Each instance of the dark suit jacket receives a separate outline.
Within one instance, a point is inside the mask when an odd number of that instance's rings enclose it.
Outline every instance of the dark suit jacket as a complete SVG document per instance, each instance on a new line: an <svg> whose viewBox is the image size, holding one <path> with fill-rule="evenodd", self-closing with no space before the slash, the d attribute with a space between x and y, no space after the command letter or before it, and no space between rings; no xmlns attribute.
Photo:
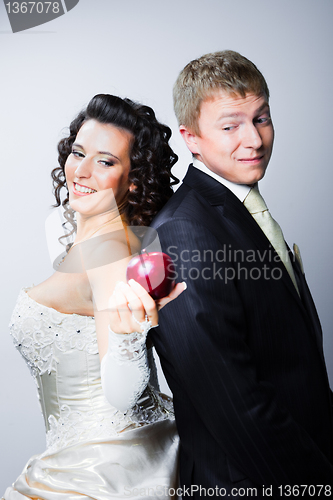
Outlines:
<svg viewBox="0 0 333 500"><path fill-rule="evenodd" d="M283 496L278 487L282 485L331 485L333 481L333 457L331 395L324 361L320 323L304 277L297 263L293 263L300 292L300 299L284 266L260 228L244 206L233 193L208 175L190 166L182 185L151 224L157 230L164 251L172 257L176 265L177 281L187 280L188 289L160 312L160 327L150 332L161 361L162 367L173 394L176 419L181 441L180 472L182 485L207 488L224 487L229 494L233 487L258 487L257 497L261 496L263 487L273 486L273 498ZM193 497L203 498L198 492Z"/></svg>

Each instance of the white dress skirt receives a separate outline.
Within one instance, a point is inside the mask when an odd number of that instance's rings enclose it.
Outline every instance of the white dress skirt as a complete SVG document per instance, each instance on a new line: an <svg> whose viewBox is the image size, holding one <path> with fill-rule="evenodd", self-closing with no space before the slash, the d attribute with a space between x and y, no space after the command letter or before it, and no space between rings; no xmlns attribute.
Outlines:
<svg viewBox="0 0 333 500"><path fill-rule="evenodd" d="M19 477L4 493L4 500L23 500L27 498L51 500L67 500L123 498L136 499L173 498L178 485L178 455L179 443L171 401L166 401L150 383L135 406L126 412L121 412L109 404L104 395L101 384L100 366L94 318L73 314L64 314L36 302L28 296L26 289L22 289L11 318L10 329L16 346L29 366L37 386L39 398L45 422L47 447L46 451L30 459Z"/></svg>

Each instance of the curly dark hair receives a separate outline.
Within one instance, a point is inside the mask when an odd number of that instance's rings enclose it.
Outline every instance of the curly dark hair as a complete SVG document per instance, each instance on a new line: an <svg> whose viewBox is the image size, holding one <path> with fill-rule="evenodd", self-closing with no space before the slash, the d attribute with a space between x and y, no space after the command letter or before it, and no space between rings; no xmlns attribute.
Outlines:
<svg viewBox="0 0 333 500"><path fill-rule="evenodd" d="M67 207L69 199L64 169L66 161L72 150L72 145L81 126L89 119L93 119L103 124L111 124L132 133L134 138L130 154L131 167L128 179L134 185L134 189L128 192L127 198L121 210L129 225L148 226L156 214L165 204L173 193L172 186L180 181L171 173L171 169L178 159L168 143L172 133L169 127L158 122L152 108L132 101L108 94L98 94L92 98L85 110L81 111L71 123L69 129L69 136L61 140L58 145L58 161L60 166L51 171L56 202L55 207L62 205ZM64 186L67 190L67 196L61 203L60 192Z"/></svg>

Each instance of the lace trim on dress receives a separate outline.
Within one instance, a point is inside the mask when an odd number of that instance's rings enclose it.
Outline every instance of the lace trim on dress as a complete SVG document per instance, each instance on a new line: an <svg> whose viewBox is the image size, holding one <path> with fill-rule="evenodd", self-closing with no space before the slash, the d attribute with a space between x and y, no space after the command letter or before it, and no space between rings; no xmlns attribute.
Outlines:
<svg viewBox="0 0 333 500"><path fill-rule="evenodd" d="M64 352L73 349L84 350L90 354L98 354L98 349L95 328L94 318L75 314L65 314L38 303L31 299L27 293L28 288L21 291L12 315L9 326L12 337L15 345L27 363L35 380L37 376L51 371L57 361L54 351L54 345L59 350Z"/></svg>
<svg viewBox="0 0 333 500"><path fill-rule="evenodd" d="M46 435L47 450L44 454L48 454L57 451L58 449L73 445L80 441L89 441L100 438L116 435L130 424L125 419L125 415L117 415L116 409L114 413L115 418L110 418L105 419L92 411L88 412L73 411L68 405L63 405L60 409L60 417L57 419L51 414L48 419L50 429Z"/></svg>
<svg viewBox="0 0 333 500"><path fill-rule="evenodd" d="M114 409L113 415L106 418L100 416L93 411L87 412L73 411L68 405L63 405L60 409L60 417L57 419L51 414L48 419L50 429L46 435L47 449L42 456L58 451L58 450L75 444L80 441L89 441L108 438L117 435L123 431L149 424L159 421L169 419L173 420L174 418L172 399L165 396L163 398L148 385L137 404L131 409L124 413Z"/></svg>
<svg viewBox="0 0 333 500"><path fill-rule="evenodd" d="M147 332L134 332L130 334L119 334L112 331L109 326L109 344L108 353L112 359L120 365L131 362L137 362L138 359L142 358L145 353L145 347Z"/></svg>
<svg viewBox="0 0 333 500"><path fill-rule="evenodd" d="M20 293L10 321L10 331L15 344L30 368L37 385L39 376L52 372L57 362L56 353L76 350L85 351L89 354L98 355L97 341L94 318L82 316L75 314L64 314L36 302L27 295L27 289L22 289ZM73 409L68 405L61 405L57 416L50 414L46 416L49 426L47 434L47 450L42 456L79 442L106 438L116 435L125 430L167 419L174 419L172 400L161 396L148 384L137 403L129 410L122 412L113 407L105 400L108 410L107 417L100 414L92 408L79 410ZM137 353L138 346L130 345L129 350Z"/></svg>

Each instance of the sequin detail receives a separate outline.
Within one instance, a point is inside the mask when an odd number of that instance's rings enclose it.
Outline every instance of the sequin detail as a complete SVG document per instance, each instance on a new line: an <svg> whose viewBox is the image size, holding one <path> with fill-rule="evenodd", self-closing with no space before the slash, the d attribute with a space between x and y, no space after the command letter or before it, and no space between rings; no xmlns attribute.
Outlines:
<svg viewBox="0 0 333 500"><path fill-rule="evenodd" d="M29 297L27 293L27 289L22 289L12 315L9 327L15 345L27 363L34 378L36 378L37 374L42 375L47 372L50 373L57 360L54 354L54 344L59 350L64 352L73 349L84 350L90 354L98 354L98 350L94 318L75 314L64 314L38 303Z"/></svg>
<svg viewBox="0 0 333 500"><path fill-rule="evenodd" d="M41 457L77 443L111 438L128 429L136 428L166 419L174 420L172 401L161 397L159 393L152 385L148 384L134 407L123 413L109 404L103 393L100 378L100 366L94 318L72 314L64 314L35 302L26 292L29 289L22 289L10 321L10 330L15 345L27 363L36 382L47 431L47 449ZM63 368L78 377L70 392L67 383L60 389L62 381L58 381L58 371ZM151 352L148 356L152 376L149 383L156 384L156 370ZM79 372L72 371L79 359L82 364ZM77 394L78 389L82 391L83 398ZM138 348L133 344L133 353ZM86 372L82 367L86 365ZM65 387L65 393L61 392Z"/></svg>

